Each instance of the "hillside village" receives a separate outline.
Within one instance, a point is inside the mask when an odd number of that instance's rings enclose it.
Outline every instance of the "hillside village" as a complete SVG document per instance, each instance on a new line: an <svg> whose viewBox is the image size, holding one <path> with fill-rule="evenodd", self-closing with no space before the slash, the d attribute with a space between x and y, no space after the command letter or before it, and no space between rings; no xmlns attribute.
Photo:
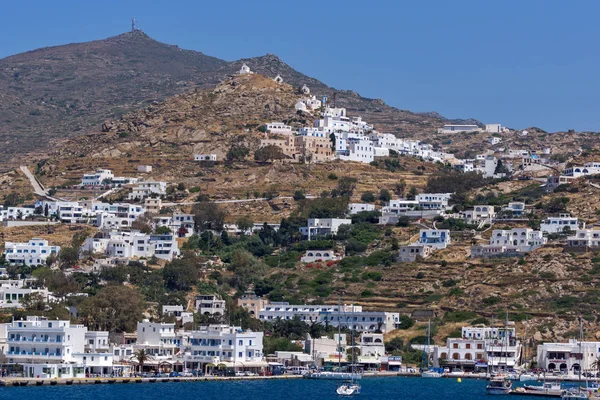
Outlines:
<svg viewBox="0 0 600 400"><path fill-rule="evenodd" d="M325 96L318 98L307 84L296 87L285 83L285 76L268 77L254 72L246 62L212 89L194 89L107 122L97 131L67 141L49 155L2 176L0 306L6 322L0 325L0 358L7 365L21 364L28 377L78 377L156 371L210 374L222 369L248 375L274 373L281 364L308 367L358 364L363 371L394 370L420 364L423 351L435 366L474 371L535 366L565 373L593 369L592 362L600 356L600 324L598 320L600 228L596 226L600 208L600 154L583 133L568 146L555 145L566 140L531 129L513 130L498 124L442 124L430 136L417 138L382 130ZM567 356L577 348L578 316L584 320L586 347L594 356L583 363ZM564 362L556 363L557 346L565 355Z"/></svg>

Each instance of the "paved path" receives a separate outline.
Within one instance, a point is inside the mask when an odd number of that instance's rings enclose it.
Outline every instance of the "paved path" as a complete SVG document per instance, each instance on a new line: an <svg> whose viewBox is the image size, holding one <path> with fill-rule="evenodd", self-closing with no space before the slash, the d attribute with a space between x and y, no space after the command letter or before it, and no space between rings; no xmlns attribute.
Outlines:
<svg viewBox="0 0 600 400"><path fill-rule="evenodd" d="M56 201L60 201L62 199L55 198L49 195L47 190L42 187L42 186L28 168L27 166L20 166L20 170L24 173L29 180L33 188L35 194L39 196L48 198L48 199Z"/></svg>

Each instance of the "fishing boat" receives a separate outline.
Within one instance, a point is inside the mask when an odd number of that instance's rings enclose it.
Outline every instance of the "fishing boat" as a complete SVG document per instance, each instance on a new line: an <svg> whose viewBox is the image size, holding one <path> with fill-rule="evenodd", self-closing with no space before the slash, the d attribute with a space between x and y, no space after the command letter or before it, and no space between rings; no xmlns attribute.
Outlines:
<svg viewBox="0 0 600 400"><path fill-rule="evenodd" d="M532 381L536 381L539 379L538 375L530 373L522 373L519 377L519 381L521 382Z"/></svg>
<svg viewBox="0 0 600 400"><path fill-rule="evenodd" d="M486 388L488 394L493 395L502 395L509 394L512 388L512 384L510 380L505 377L498 376L490 379L489 383Z"/></svg>
<svg viewBox="0 0 600 400"><path fill-rule="evenodd" d="M542 386L536 385L524 385L524 388L530 391L543 392L547 393L550 392L560 392L562 391L562 387L560 382L546 382L541 385Z"/></svg>
<svg viewBox="0 0 600 400"><path fill-rule="evenodd" d="M423 351L422 358L422 368L421 377L426 378L441 378L442 374L431 367L429 361L430 361L429 354L429 350L431 338L431 324L429 319L427 330L427 343Z"/></svg>

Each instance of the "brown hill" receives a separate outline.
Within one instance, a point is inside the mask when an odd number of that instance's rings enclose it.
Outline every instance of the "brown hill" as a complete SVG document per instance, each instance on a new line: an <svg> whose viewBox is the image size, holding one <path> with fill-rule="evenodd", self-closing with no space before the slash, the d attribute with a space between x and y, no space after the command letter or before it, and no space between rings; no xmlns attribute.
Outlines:
<svg viewBox="0 0 600 400"><path fill-rule="evenodd" d="M317 96L337 94L337 104L348 108L351 113L364 116L368 121L376 123L380 129L418 133L431 132L446 121L439 114L417 114L391 107L378 99L366 99L352 91L338 91L293 69L275 56L271 55L230 62L155 41L141 31L135 31L102 40L44 48L0 59L0 155L22 156L35 151L42 153L57 139L69 138L99 129L106 119L117 118L125 113L146 107L154 101L159 101L192 88L214 87L222 79L236 71L244 61L255 71L270 77L280 75L292 86L309 85ZM7 161L0 161L0 167L7 167Z"/></svg>

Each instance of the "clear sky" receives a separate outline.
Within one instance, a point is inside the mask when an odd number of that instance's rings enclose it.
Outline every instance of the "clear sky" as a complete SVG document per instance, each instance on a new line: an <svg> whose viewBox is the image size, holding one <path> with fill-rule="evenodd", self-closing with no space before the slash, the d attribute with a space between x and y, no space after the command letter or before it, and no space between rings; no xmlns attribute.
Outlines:
<svg viewBox="0 0 600 400"><path fill-rule="evenodd" d="M354 90L367 97L379 98L396 107L413 111L436 111L449 118L476 118L485 123L500 123L515 129L535 126L551 131L572 129L600 131L600 44L600 0L301 0L210 1L190 0L43 0L10 1L1 1L0 24L0 58L40 47L105 38L129 30L131 17L135 17L143 31L157 40L228 60L274 53L298 70L336 88Z"/></svg>

